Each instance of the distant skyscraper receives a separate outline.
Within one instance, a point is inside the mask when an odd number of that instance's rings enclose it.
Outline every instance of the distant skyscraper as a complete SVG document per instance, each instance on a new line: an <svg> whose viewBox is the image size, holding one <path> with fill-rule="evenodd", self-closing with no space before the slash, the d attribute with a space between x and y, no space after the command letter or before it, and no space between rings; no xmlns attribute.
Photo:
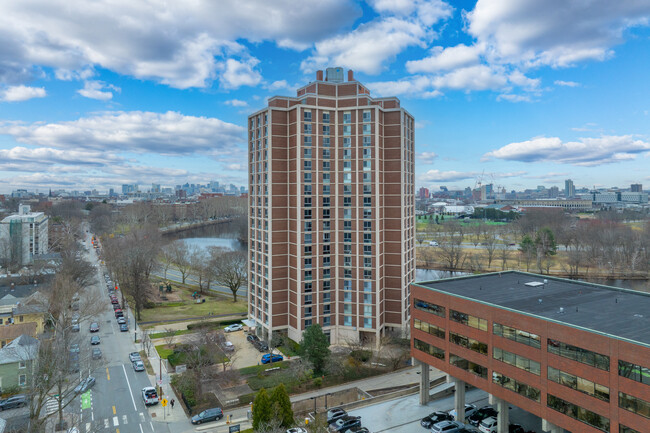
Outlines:
<svg viewBox="0 0 650 433"><path fill-rule="evenodd" d="M554 187L549 188L549 198L557 198L559 195L559 188L556 186L552 186Z"/></svg>
<svg viewBox="0 0 650 433"><path fill-rule="evenodd" d="M566 181L565 179L565 197L567 198L571 198L575 196L575 187L573 182L571 179L567 179Z"/></svg>
<svg viewBox="0 0 650 433"><path fill-rule="evenodd" d="M151 193L160 193L161 189L161 185L159 184L153 184L152 182Z"/></svg>
<svg viewBox="0 0 650 433"><path fill-rule="evenodd" d="M429 197L429 189L424 187L421 187L418 192L418 197L421 199L428 199Z"/></svg>
<svg viewBox="0 0 650 433"><path fill-rule="evenodd" d="M387 331L401 331L408 328L410 318L408 285L415 279L414 152L414 119L401 105L397 97L373 98L366 87L354 79L351 70L345 83L342 68L329 68L325 80L322 71L317 72L316 81L297 90L297 97L274 97L269 99L268 106L248 117L249 139L249 318L266 339L276 333L283 333L300 342L304 328L314 323L319 323L334 344L356 339L376 344Z"/></svg>
<svg viewBox="0 0 650 433"><path fill-rule="evenodd" d="M643 191L642 186L642 184L632 184L631 187L631 192L641 192Z"/></svg>

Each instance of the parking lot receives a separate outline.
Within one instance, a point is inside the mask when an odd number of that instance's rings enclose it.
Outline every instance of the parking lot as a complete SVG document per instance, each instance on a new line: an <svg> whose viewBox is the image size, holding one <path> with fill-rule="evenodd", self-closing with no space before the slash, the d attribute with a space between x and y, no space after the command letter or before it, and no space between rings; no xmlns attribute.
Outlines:
<svg viewBox="0 0 650 433"><path fill-rule="evenodd" d="M243 331L235 331L237 332L226 333L225 335L228 341L232 342L235 348L233 366L237 369L256 365L260 364L261 357L265 354L259 351L255 346L246 340L247 334ZM273 353L281 353L274 349Z"/></svg>

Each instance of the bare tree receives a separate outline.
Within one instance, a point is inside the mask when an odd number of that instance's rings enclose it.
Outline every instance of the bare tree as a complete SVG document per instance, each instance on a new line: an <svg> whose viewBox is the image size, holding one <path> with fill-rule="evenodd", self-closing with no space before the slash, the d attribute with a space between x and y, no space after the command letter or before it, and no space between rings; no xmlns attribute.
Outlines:
<svg viewBox="0 0 650 433"><path fill-rule="evenodd" d="M172 348L174 344L174 340L176 336L176 332L174 329L170 328L165 328L164 331L164 340L167 347Z"/></svg>
<svg viewBox="0 0 650 433"><path fill-rule="evenodd" d="M437 255L441 261L445 263L447 270L456 270L460 268L466 259L466 255L463 251L462 244L465 235L463 227L458 222L451 222L444 224L445 235L439 244Z"/></svg>
<svg viewBox="0 0 650 433"><path fill-rule="evenodd" d="M488 269L491 269L491 264L494 258L497 249L498 241L498 237L496 231L492 229L488 229L487 226L482 235L482 245L487 253L488 265Z"/></svg>
<svg viewBox="0 0 650 433"><path fill-rule="evenodd" d="M241 286L247 282L247 258L245 253L237 251L227 252L220 254L215 249L211 249L211 261L214 271L214 281L218 284L229 288L233 295L233 302L237 302L237 292Z"/></svg>
<svg viewBox="0 0 650 433"><path fill-rule="evenodd" d="M172 243L168 246L168 250L170 255L172 259L172 263L181 274L182 279L182 283L185 284L188 275L192 268L192 265L190 259L190 251L188 245L181 241L177 241Z"/></svg>

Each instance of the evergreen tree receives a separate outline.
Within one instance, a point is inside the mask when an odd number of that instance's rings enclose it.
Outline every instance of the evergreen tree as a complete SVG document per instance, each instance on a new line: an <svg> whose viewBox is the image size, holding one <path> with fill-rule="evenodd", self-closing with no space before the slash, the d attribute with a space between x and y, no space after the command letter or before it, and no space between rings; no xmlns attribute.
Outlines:
<svg viewBox="0 0 650 433"><path fill-rule="evenodd" d="M253 419L252 425L254 430L258 430L266 424L270 422L273 416L271 404L268 393L263 387L257 394L254 400L252 413Z"/></svg>
<svg viewBox="0 0 650 433"><path fill-rule="evenodd" d="M287 428L291 427L294 423L294 415L291 404L290 398L284 384L280 384L274 388L269 399L273 402L273 412L275 419L279 420L282 427Z"/></svg>
<svg viewBox="0 0 650 433"><path fill-rule="evenodd" d="M519 250L523 255L526 265L526 271L529 271L530 262L534 254L535 254L536 248L535 244L531 238L527 233L522 239L520 243Z"/></svg>
<svg viewBox="0 0 650 433"><path fill-rule="evenodd" d="M325 365L330 355L329 344L328 338L324 333L319 324L314 324L307 327L304 332L301 344L302 355L314 366L315 373L320 374L324 371Z"/></svg>

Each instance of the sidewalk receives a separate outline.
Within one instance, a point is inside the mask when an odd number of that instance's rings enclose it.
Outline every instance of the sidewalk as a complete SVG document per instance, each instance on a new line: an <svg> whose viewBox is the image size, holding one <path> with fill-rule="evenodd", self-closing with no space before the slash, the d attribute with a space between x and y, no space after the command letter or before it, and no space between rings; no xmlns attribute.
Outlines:
<svg viewBox="0 0 650 433"><path fill-rule="evenodd" d="M151 382L156 385L162 386L162 398L171 401L173 398L176 402L173 410L169 404L165 409L160 404L150 407L149 411L154 423L165 423L169 424L182 421L184 425L190 424L180 402L181 399L175 394L170 384L171 377L167 371L164 363L162 363L155 348L151 348L149 360L154 371L154 375L149 375ZM162 369L162 380L161 377L161 367Z"/></svg>

